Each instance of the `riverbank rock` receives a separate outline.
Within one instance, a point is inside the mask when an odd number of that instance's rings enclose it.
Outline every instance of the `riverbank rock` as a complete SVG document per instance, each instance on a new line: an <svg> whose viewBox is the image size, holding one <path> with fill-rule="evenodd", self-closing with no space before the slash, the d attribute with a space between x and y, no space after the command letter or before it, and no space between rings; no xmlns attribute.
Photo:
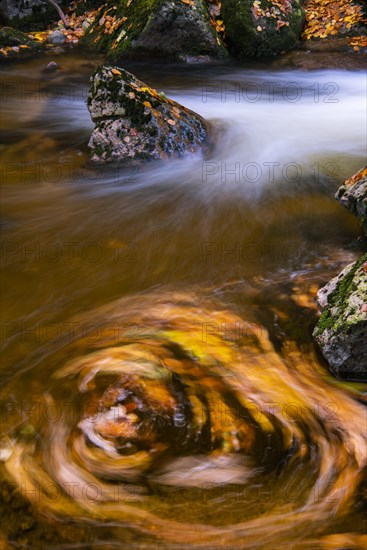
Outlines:
<svg viewBox="0 0 367 550"><path fill-rule="evenodd" d="M338 276L334 278L324 287L319 290L317 297L319 307L322 312L321 316L313 334L319 346L333 373L340 378L363 380L367 378L367 254L364 254L358 261L346 267Z"/></svg>
<svg viewBox="0 0 367 550"><path fill-rule="evenodd" d="M300 47L276 58L273 62L272 67L276 68L285 67L307 70L340 69L348 71L353 70L364 70L367 62L367 48L358 47L352 45L356 39L344 36L328 36L322 39L318 39L314 38L301 41ZM366 47L367 45L367 36L366 38Z"/></svg>
<svg viewBox="0 0 367 550"><path fill-rule="evenodd" d="M115 67L103 66L92 77L88 100L88 106L92 119L96 126L89 141L90 157L92 162L115 162L131 159L162 159L196 152L208 146L208 127L203 118L148 86L123 69Z"/></svg>
<svg viewBox="0 0 367 550"><path fill-rule="evenodd" d="M225 26L226 40L230 52L238 57L273 56L292 49L298 45L304 22L303 0L280 0L276 1L250 0L222 0L221 15Z"/></svg>
<svg viewBox="0 0 367 550"><path fill-rule="evenodd" d="M16 29L9 27L4 27L0 29L0 47L24 47L36 50L39 49L38 44L22 32Z"/></svg>
<svg viewBox="0 0 367 550"><path fill-rule="evenodd" d="M338 190L335 196L337 200L354 214L356 215L361 222L364 232L367 237L367 167L365 167L358 172L344 183Z"/></svg>
<svg viewBox="0 0 367 550"><path fill-rule="evenodd" d="M18 30L10 27L4 27L0 29L0 60L5 62L15 59L31 57L40 53L42 47L25 34Z"/></svg>
<svg viewBox="0 0 367 550"><path fill-rule="evenodd" d="M223 57L226 53L225 47L215 29L211 26L209 13L205 2L201 0L153 0L149 2L142 0L121 0L120 2L101 9L100 13L86 31L84 42L100 51L107 52L109 59L115 60L121 57L160 57L172 59L184 60L186 56L194 56L207 55L213 58Z"/></svg>

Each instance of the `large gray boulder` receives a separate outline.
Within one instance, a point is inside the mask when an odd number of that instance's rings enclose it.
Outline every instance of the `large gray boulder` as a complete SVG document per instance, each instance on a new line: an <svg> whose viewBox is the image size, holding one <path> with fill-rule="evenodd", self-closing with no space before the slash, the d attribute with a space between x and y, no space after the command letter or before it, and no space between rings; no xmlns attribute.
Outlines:
<svg viewBox="0 0 367 550"><path fill-rule="evenodd" d="M92 162L116 162L137 159L162 159L196 152L208 148L208 126L202 117L148 86L123 69L117 67L103 66L92 77L88 100L88 106L95 128L89 142L90 158Z"/></svg>
<svg viewBox="0 0 367 550"><path fill-rule="evenodd" d="M357 216L361 223L365 233L367 236L367 166L358 172L351 178L344 183L338 190L335 196L339 202Z"/></svg>
<svg viewBox="0 0 367 550"><path fill-rule="evenodd" d="M346 267L338 276L334 278L324 287L319 290L317 297L319 307L322 312L321 316L313 334L332 372L337 376L341 378L361 380L367 378L367 254L364 254L358 261Z"/></svg>
<svg viewBox="0 0 367 550"><path fill-rule="evenodd" d="M183 60L190 56L208 56L212 58L217 58L225 55L226 51L221 39L211 24L208 8L204 0L153 0L149 2L145 0L123 0L115 3L108 3L105 10L101 10L98 16L88 29L84 40L89 46L106 53L111 61L124 57L160 57Z"/></svg>

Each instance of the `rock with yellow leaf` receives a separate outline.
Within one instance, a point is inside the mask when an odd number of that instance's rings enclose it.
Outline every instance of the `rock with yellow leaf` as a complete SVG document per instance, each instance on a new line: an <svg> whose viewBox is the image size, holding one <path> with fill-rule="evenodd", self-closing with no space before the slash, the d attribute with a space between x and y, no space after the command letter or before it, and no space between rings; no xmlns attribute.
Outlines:
<svg viewBox="0 0 367 550"><path fill-rule="evenodd" d="M161 159L180 156L206 149L209 145L208 126L200 116L148 86L123 69L117 67L103 66L92 76L88 102L89 109L95 128L89 142L90 157L92 162L116 162L137 159Z"/></svg>
<svg viewBox="0 0 367 550"><path fill-rule="evenodd" d="M212 25L206 3L202 0L153 0L149 2L142 0L122 0L114 5L108 3L100 9L99 15L87 30L84 41L88 46L107 53L110 60L116 60L122 57L160 57L179 60L186 60L188 56L209 56L211 59L226 56L226 50L222 41L221 29Z"/></svg>
<svg viewBox="0 0 367 550"><path fill-rule="evenodd" d="M2 27L0 30L0 47L20 47L25 46L32 50L37 50L39 47L35 41L30 38L22 32L16 29L9 27Z"/></svg>
<svg viewBox="0 0 367 550"><path fill-rule="evenodd" d="M304 21L303 0L222 0L221 15L225 25L227 45L231 53L238 57L272 56L293 49L298 45Z"/></svg>
<svg viewBox="0 0 367 550"><path fill-rule="evenodd" d="M336 199L344 206L357 216L361 222L364 231L367 236L367 167L365 167L358 172L344 183L338 190L336 194Z"/></svg>

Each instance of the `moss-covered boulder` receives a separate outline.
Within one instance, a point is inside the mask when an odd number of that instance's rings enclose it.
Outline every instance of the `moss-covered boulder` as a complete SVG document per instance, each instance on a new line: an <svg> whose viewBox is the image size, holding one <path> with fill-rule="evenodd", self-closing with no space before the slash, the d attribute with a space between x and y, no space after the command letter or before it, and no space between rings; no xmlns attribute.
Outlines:
<svg viewBox="0 0 367 550"><path fill-rule="evenodd" d="M207 56L215 58L224 56L226 51L222 42L215 30L211 25L208 10L203 0L120 0L104 6L84 37L84 42L100 51L107 52L109 60L115 60L121 57L161 57L173 59L183 59L187 56Z"/></svg>
<svg viewBox="0 0 367 550"><path fill-rule="evenodd" d="M117 162L132 159L162 159L196 152L208 146L208 127L202 117L154 90L121 68L105 66L96 71L92 77L88 101L88 106L95 128L89 141L90 157L92 162Z"/></svg>
<svg viewBox="0 0 367 550"><path fill-rule="evenodd" d="M18 47L25 46L35 50L39 49L39 45L25 34L18 30L14 29L10 27L4 27L0 29L0 48L9 47Z"/></svg>
<svg viewBox="0 0 367 550"><path fill-rule="evenodd" d="M329 282L326 286L319 290L317 297L319 307L322 313L314 332L314 336L333 373L340 378L355 379L359 380L367 378L367 254L365 254L356 262L348 266L336 277Z"/></svg>
<svg viewBox="0 0 367 550"><path fill-rule="evenodd" d="M344 183L338 190L335 196L337 200L360 219L365 234L367 235L367 166L358 172Z"/></svg>
<svg viewBox="0 0 367 550"><path fill-rule="evenodd" d="M222 0L221 15L224 22L226 33L226 42L231 53L238 57L272 56L292 49L298 45L304 22L303 0Z"/></svg>

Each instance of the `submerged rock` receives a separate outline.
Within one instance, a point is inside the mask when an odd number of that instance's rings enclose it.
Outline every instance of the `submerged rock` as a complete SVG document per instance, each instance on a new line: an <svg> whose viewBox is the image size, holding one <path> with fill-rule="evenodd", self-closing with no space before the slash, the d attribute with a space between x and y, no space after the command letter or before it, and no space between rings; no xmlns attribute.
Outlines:
<svg viewBox="0 0 367 550"><path fill-rule="evenodd" d="M42 70L44 72L49 73L54 72L60 69L60 67L57 62L51 61L47 65L46 64Z"/></svg>
<svg viewBox="0 0 367 550"><path fill-rule="evenodd" d="M367 166L358 172L343 184L338 190L335 196L337 200L354 214L356 215L361 222L365 234L367 235Z"/></svg>
<svg viewBox="0 0 367 550"><path fill-rule="evenodd" d="M304 12L302 8L303 0L285 0L281 2L266 2L258 0L222 0L221 15L224 22L226 34L226 42L231 53L239 57L272 56L293 49L298 45L304 22Z"/></svg>
<svg viewBox="0 0 367 550"><path fill-rule="evenodd" d="M208 146L208 127L203 118L148 86L123 69L115 67L103 66L92 77L88 100L88 106L92 119L96 126L89 141L90 157L92 162L107 162L131 159L161 159L196 152Z"/></svg>
<svg viewBox="0 0 367 550"><path fill-rule="evenodd" d="M226 51L220 38L211 24L208 10L205 2L201 0L154 0L150 3L143 0L122 0L117 4L106 7L87 30L85 42L103 52L107 52L110 59L117 59L123 55L131 57L164 57L184 60L186 56L192 56L207 55L214 58L224 56Z"/></svg>
<svg viewBox="0 0 367 550"><path fill-rule="evenodd" d="M364 254L358 261L346 267L338 276L334 278L324 287L320 289L317 296L318 304L322 314L313 334L319 346L333 373L340 378L365 379L367 374L367 254Z"/></svg>

